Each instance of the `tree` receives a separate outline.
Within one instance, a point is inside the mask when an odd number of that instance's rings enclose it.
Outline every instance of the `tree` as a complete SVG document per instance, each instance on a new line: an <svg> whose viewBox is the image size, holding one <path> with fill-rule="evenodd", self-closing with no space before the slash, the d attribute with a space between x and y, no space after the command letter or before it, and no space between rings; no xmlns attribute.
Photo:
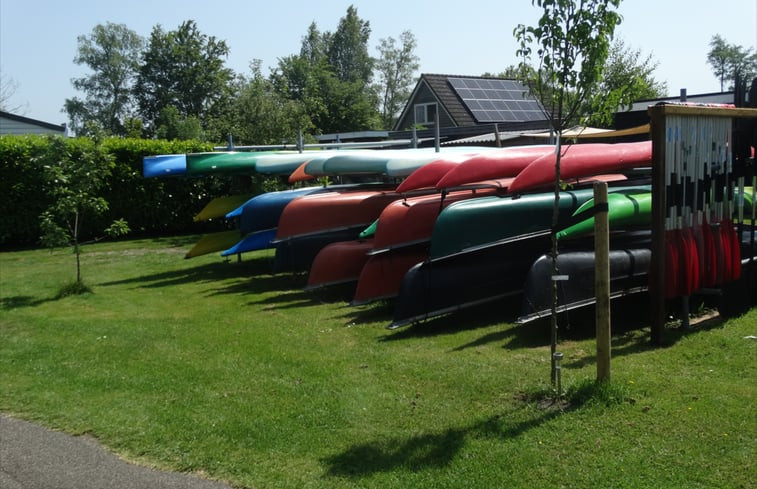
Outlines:
<svg viewBox="0 0 757 489"><path fill-rule="evenodd" d="M651 54L642 59L641 49L633 49L626 46L624 40L616 40L610 48L603 72L601 80L596 89L590 96L583 113L584 118L589 125L596 126L611 126L616 112L623 107L630 107L633 101L663 97L667 94L667 86L665 82L658 82L653 75L659 63L654 61Z"/></svg>
<svg viewBox="0 0 757 489"><path fill-rule="evenodd" d="M193 20L184 21L175 31L164 32L160 25L155 26L152 31L147 48L143 53L135 87L135 95L148 132L153 134L157 132L161 115L166 107L173 106L178 111L178 115L187 118L192 116L200 120L204 129L211 124L212 119L223 112L230 99L233 72L225 66L224 58L228 55L229 50L225 42L201 33Z"/></svg>
<svg viewBox="0 0 757 489"><path fill-rule="evenodd" d="M401 46L397 46L396 40L391 37L380 40L379 50L380 56L376 61L376 69L378 73L379 81L377 85L377 91L380 95L381 118L384 129L389 129L393 127L396 118L409 98L415 77L415 73L419 66L419 58L413 53L417 44L414 35L409 31L404 31L400 36Z"/></svg>
<svg viewBox="0 0 757 489"><path fill-rule="evenodd" d="M557 250L556 228L559 216L561 137L567 121L574 117L600 81L603 69L610 50L610 42L616 26L622 20L616 10L621 0L532 0L532 3L544 9L537 26L518 25L513 32L520 46L516 54L522 61L524 81L530 89L540 100L548 102L547 108L551 122L557 134L554 189L554 202L552 218L552 276L557 275ZM552 281L551 353L551 379L554 386L556 379L555 357L557 338L557 281ZM530 58L535 54L538 61L537 68L531 69Z"/></svg>
<svg viewBox="0 0 757 489"><path fill-rule="evenodd" d="M24 115L28 104L11 104L11 100L14 96L18 87L18 82L4 73L0 69L0 110L19 115Z"/></svg>
<svg viewBox="0 0 757 489"><path fill-rule="evenodd" d="M359 19L355 7L350 7L345 17L341 19L336 33L320 32L314 22L310 24L307 35L302 39L300 54L281 58L270 79L277 93L284 98L299 103L316 130L325 133L373 129L379 125L377 95L370 87L372 61L367 54L367 44L370 31L369 24Z"/></svg>
<svg viewBox="0 0 757 489"><path fill-rule="evenodd" d="M73 130L79 134L86 132L87 125L95 125L111 135L124 135L124 120L133 114L133 99L131 91L137 70L140 52L144 45L144 39L123 25L108 22L104 25L100 24L96 25L89 36L81 36L77 37L78 49L74 62L80 65L86 65L94 72L90 75L73 79L72 84L78 90L84 92L85 96L83 100L76 97L65 101L64 110L68 115Z"/></svg>
<svg viewBox="0 0 757 489"><path fill-rule="evenodd" d="M733 89L737 77L743 80L748 80L753 78L757 73L757 53L752 52L752 48L745 49L741 46L727 43L725 39L719 35L714 35L711 40L710 45L711 48L707 56L707 61L713 69L713 74L719 79L721 92L725 90L726 82L730 82L729 89Z"/></svg>
<svg viewBox="0 0 757 489"><path fill-rule="evenodd" d="M40 215L41 243L48 247L72 246L76 257L76 281L61 289L61 295L84 292L89 290L83 282L81 276L80 241L86 219L100 216L108 210L108 202L98 194L113 166L112 158L91 139L82 139L68 140L61 138L52 138L47 159L52 162L44 167L45 181L55 202ZM109 236L125 235L129 230L127 223L120 219L113 222L104 232Z"/></svg>

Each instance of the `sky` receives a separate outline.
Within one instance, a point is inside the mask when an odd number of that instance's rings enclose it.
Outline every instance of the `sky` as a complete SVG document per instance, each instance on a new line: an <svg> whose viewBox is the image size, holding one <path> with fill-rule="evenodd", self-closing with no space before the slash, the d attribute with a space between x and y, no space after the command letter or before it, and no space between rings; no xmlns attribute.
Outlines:
<svg viewBox="0 0 757 489"><path fill-rule="evenodd" d="M351 0L227 0L220 2L209 0L0 0L0 73L5 83L11 82L16 88L7 106L20 106L19 115L57 124L66 122L62 109L65 99L84 95L74 90L70 80L92 73L88 68L74 63L78 36L89 36L96 25L108 22L123 24L147 40L154 26L160 24L164 31L175 30L184 20L194 20L202 33L225 41L231 50L226 65L237 73L249 73L249 61L260 59L265 75L281 58L299 52L301 41L313 21L321 31L334 31L350 5L355 5L359 18L369 21L372 33L368 44L372 54L376 55L380 39L391 37L398 39L403 30L411 30L417 41L416 53L420 62L419 73L477 75L500 72L518 62L513 30L518 24L535 25L542 11L529 0ZM630 48L640 50L643 56L651 55L659 65L654 75L656 79L667 83L669 95L678 95L683 87L690 94L718 92L721 86L705 61L712 36L718 34L731 44L757 50L757 0L624 0L618 10L624 18L614 34Z"/></svg>

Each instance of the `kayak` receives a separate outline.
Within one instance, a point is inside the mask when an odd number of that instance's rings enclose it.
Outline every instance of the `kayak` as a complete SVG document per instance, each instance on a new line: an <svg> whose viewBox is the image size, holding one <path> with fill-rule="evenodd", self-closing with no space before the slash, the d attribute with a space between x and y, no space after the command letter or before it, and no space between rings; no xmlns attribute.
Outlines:
<svg viewBox="0 0 757 489"><path fill-rule="evenodd" d="M276 229L270 229L266 230L254 232L246 236L230 248L222 252L220 256L226 256L271 248L274 246L270 243L275 236Z"/></svg>
<svg viewBox="0 0 757 489"><path fill-rule="evenodd" d="M566 276L567 280L558 282L558 312L563 312L590 305L595 303L595 253L591 251L571 251L558 254L557 265L561 275ZM651 252L649 248L611 250L609 255L610 271L610 295L611 299L645 291L648 289L648 274L651 258ZM543 255L534 262L527 276L524 287L524 296L522 310L517 322L523 323L551 315L552 303L551 291L552 259L549 255Z"/></svg>
<svg viewBox="0 0 757 489"><path fill-rule="evenodd" d="M513 237L549 230L551 225L554 202L554 192L516 196L475 198L453 203L442 211L436 221L432 235L429 256L433 259L451 255L480 247L488 246ZM559 192L559 218L556 228L560 229L570 224L571 217L577 208L593 197L592 188ZM610 187L608 192L612 193L638 187Z"/></svg>
<svg viewBox="0 0 757 489"><path fill-rule="evenodd" d="M240 236L238 231L234 230L225 231L203 235L197 243L185 254L185 258L191 258L225 250L232 246L239 241Z"/></svg>
<svg viewBox="0 0 757 489"><path fill-rule="evenodd" d="M264 156L269 156L276 153L269 151L245 152L227 151L229 152L214 152L192 153L186 155L187 175L192 176L221 175L251 175L256 173L256 165L259 157Z"/></svg>
<svg viewBox="0 0 757 489"><path fill-rule="evenodd" d="M291 201L284 209L279 219L276 240L280 241L310 234L317 234L333 230L350 229L356 228L355 236L377 218L383 209L391 202L402 197L392 190L356 190L343 192L331 191L321 192L302 196Z"/></svg>
<svg viewBox="0 0 757 489"><path fill-rule="evenodd" d="M154 177L185 176L186 172L186 154L173 154L171 155L165 155L147 156L143 158L143 176L147 178Z"/></svg>
<svg viewBox="0 0 757 489"><path fill-rule="evenodd" d="M642 142L606 144L600 143L565 145L561 150L561 161L560 170L561 180L566 180L604 173L615 172L620 172L631 169L652 166L652 144L650 140ZM554 182L556 155L551 152L532 161L529 165L519 172L510 187L510 192L518 193L546 186Z"/></svg>
<svg viewBox="0 0 757 489"><path fill-rule="evenodd" d="M638 192L633 190L626 192L617 192L608 194L608 223L611 231L628 227L636 227L643 226L648 228L651 224L651 203L652 197L651 192ZM594 234L594 200L591 199L577 209L574 214L573 218L580 217L579 221L557 232L557 239L564 239Z"/></svg>
<svg viewBox="0 0 757 489"><path fill-rule="evenodd" d="M324 191L324 187L308 187L299 189L269 192L255 196L245 202L240 206L226 214L226 219L239 218L238 228L242 236L252 232L278 227L279 219L284 208L293 200L302 196Z"/></svg>
<svg viewBox="0 0 757 489"><path fill-rule="evenodd" d="M250 199L251 195L233 195L231 196L225 196L214 198L194 217L194 221L198 222L216 218L225 217L229 211L239 207L242 204Z"/></svg>
<svg viewBox="0 0 757 489"><path fill-rule="evenodd" d="M536 159L545 155L554 153L555 147L551 145L534 145L532 146L516 146L503 148L471 157L445 174L436 184L436 188L445 188L454 187L468 183L497 178L514 177Z"/></svg>
<svg viewBox="0 0 757 489"><path fill-rule="evenodd" d="M415 245L419 243L428 242L431 238L437 217L442 210L451 204L458 201L503 193L506 188L507 182L491 182L489 186L473 187L469 190L460 190L444 194L440 193L412 197L392 202L384 209L376 222L375 232L374 247L370 254L375 254L397 248Z"/></svg>
<svg viewBox="0 0 757 489"><path fill-rule="evenodd" d="M331 243L322 248L313 260L308 277L306 289L311 289L357 281L363 268L369 257L367 253L374 246L370 240L351 240Z"/></svg>
<svg viewBox="0 0 757 489"><path fill-rule="evenodd" d="M370 256L360 272L356 289L351 305L360 305L375 301L393 298L398 295L403 278L407 271L415 265L425 260L428 255L427 249L423 247L410 247L406 248L395 249L388 253Z"/></svg>

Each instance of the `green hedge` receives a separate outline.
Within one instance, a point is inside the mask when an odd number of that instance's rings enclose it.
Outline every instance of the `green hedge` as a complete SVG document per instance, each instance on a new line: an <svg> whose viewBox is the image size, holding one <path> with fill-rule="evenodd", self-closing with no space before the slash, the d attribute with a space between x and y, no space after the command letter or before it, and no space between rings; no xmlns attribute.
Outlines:
<svg viewBox="0 0 757 489"><path fill-rule="evenodd" d="M86 229L100 231L114 219L122 218L127 221L132 231L131 235L146 236L208 230L208 226L201 226L193 222L193 218L211 198L232 193L249 193L255 188L260 188L260 183L249 178L207 178L199 179L177 178L154 178L146 179L142 177L142 157L152 155L210 151L211 145L197 141L170 141L111 138L98 143L86 138L63 139L63 154L58 150L52 151L52 136L0 136L0 246L26 246L39 244L39 216L52 202L43 177L43 167L63 158L74 158L83 151L96 149L112 156L115 163L102 195L109 203L109 211Z"/></svg>

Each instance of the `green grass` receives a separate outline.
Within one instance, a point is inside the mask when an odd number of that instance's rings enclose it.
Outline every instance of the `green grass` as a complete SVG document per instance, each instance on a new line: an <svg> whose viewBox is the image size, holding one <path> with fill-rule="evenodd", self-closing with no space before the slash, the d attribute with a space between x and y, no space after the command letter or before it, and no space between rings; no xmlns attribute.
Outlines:
<svg viewBox="0 0 757 489"><path fill-rule="evenodd" d="M512 325L518 305L500 303L396 331L384 329L391 319L391 305L349 308L343 289L317 294L302 292L303 277L269 274L271 252L246 255L241 264L212 256L183 260L183 254L193 242L193 237L90 245L83 249L82 275L94 292L55 299L58 289L75 275L74 258L68 250L0 253L0 411L71 433L89 433L118 454L142 464L199 473L247 488L451 487L604 487L627 488L674 487L753 487L757 465L757 341L744 338L757 333L757 308L729 322L714 317L689 330L667 329L664 348L650 347L642 303L630 303L613 325L613 382L596 387L591 315L574 314L569 330L560 329L564 385L569 404L549 406L549 336L547 324Z"/></svg>

